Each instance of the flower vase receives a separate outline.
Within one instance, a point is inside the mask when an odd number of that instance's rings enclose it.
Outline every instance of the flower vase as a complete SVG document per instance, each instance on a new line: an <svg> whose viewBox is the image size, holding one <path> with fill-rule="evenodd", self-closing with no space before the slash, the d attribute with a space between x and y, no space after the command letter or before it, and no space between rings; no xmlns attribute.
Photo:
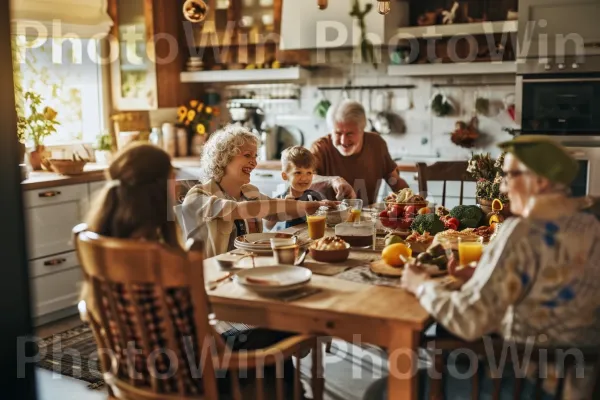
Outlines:
<svg viewBox="0 0 600 400"><path fill-rule="evenodd" d="M29 152L29 162L32 168L32 170L37 171L41 171L42 169L42 163L45 150L45 147L42 145L36 145L33 151Z"/></svg>

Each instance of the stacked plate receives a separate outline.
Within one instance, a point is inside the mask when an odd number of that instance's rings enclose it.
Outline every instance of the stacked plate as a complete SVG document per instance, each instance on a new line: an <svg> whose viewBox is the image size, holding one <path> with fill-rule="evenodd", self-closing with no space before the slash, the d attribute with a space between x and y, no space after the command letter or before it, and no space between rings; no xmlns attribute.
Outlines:
<svg viewBox="0 0 600 400"><path fill-rule="evenodd" d="M272 251L270 239L275 238L293 238L294 236L290 234L278 233L254 233L240 236L235 239L234 244L236 248L247 252L251 252L259 254L272 253Z"/></svg>
<svg viewBox="0 0 600 400"><path fill-rule="evenodd" d="M264 266L266 267L246 269L239 272L233 276L233 280L239 285L247 289L263 295L275 295L296 290L310 283L312 276L312 271L304 267L288 266Z"/></svg>

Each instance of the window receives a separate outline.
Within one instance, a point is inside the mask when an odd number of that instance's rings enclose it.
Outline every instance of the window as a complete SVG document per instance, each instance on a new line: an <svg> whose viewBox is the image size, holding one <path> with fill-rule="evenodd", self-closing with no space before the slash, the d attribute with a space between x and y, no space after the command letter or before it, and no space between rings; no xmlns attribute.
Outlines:
<svg viewBox="0 0 600 400"><path fill-rule="evenodd" d="M52 145L69 143L80 141L92 143L104 129L103 106L103 80L101 63L97 62L100 46L99 40L91 39L28 39L24 36L16 36L14 41L15 51L15 81L21 93L32 91L42 96L43 104L51 107L57 111L57 120L60 124L56 127L57 131L44 139L44 145Z"/></svg>

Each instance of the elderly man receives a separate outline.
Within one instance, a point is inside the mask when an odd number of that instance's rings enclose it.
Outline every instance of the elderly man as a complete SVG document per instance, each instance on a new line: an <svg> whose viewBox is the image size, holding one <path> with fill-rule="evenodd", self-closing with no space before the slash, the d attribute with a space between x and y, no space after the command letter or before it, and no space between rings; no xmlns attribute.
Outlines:
<svg viewBox="0 0 600 400"><path fill-rule="evenodd" d="M531 136L521 136L499 146L508 153L504 161L502 190L507 193L514 216L503 223L496 238L485 248L481 260L460 290L452 291L429 277L425 271L413 264L406 266L402 279L404 288L415 295L426 310L452 334L469 341L491 334L499 334L506 340L524 343L533 338L544 338L543 346L597 347L600 343L600 307L598 271L600 256L600 223L594 215L587 198L573 198L569 196L569 188L578 171L578 164L561 145L547 138ZM568 381L566 399L591 398L582 395L592 375L586 373L583 377ZM446 385L453 398L460 398L460 390L469 388L450 375ZM366 395L367 400L384 398L385 381L380 381ZM510 385L510 379L502 379L502 385Z"/></svg>
<svg viewBox="0 0 600 400"><path fill-rule="evenodd" d="M335 192L336 198L351 197L357 197L361 199L367 204L375 203L382 178L395 191L408 187L407 183L398 175L396 163L392 159L389 153L386 142L377 134L365 131L366 123L366 115L363 106L355 101L345 100L338 107L329 109L328 122L332 132L328 135L319 139L312 145L311 150L316 159L316 171L318 175L314 180L317 186L326 181Z"/></svg>

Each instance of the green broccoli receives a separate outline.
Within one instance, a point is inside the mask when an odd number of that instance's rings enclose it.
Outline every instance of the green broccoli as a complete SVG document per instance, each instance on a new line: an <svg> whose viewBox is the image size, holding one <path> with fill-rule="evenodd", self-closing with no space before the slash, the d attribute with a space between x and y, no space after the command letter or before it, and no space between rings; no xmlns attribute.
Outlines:
<svg viewBox="0 0 600 400"><path fill-rule="evenodd" d="M425 232L429 232L432 236L444 230L444 223L441 221L439 216L430 212L429 214L417 215L413 221L411 225L411 229L418 232L422 234Z"/></svg>
<svg viewBox="0 0 600 400"><path fill-rule="evenodd" d="M474 205L458 205L451 210L449 216L456 218L460 221L460 225L459 229L472 228L476 228L480 225L480 221L484 220L484 212L478 206Z"/></svg>

